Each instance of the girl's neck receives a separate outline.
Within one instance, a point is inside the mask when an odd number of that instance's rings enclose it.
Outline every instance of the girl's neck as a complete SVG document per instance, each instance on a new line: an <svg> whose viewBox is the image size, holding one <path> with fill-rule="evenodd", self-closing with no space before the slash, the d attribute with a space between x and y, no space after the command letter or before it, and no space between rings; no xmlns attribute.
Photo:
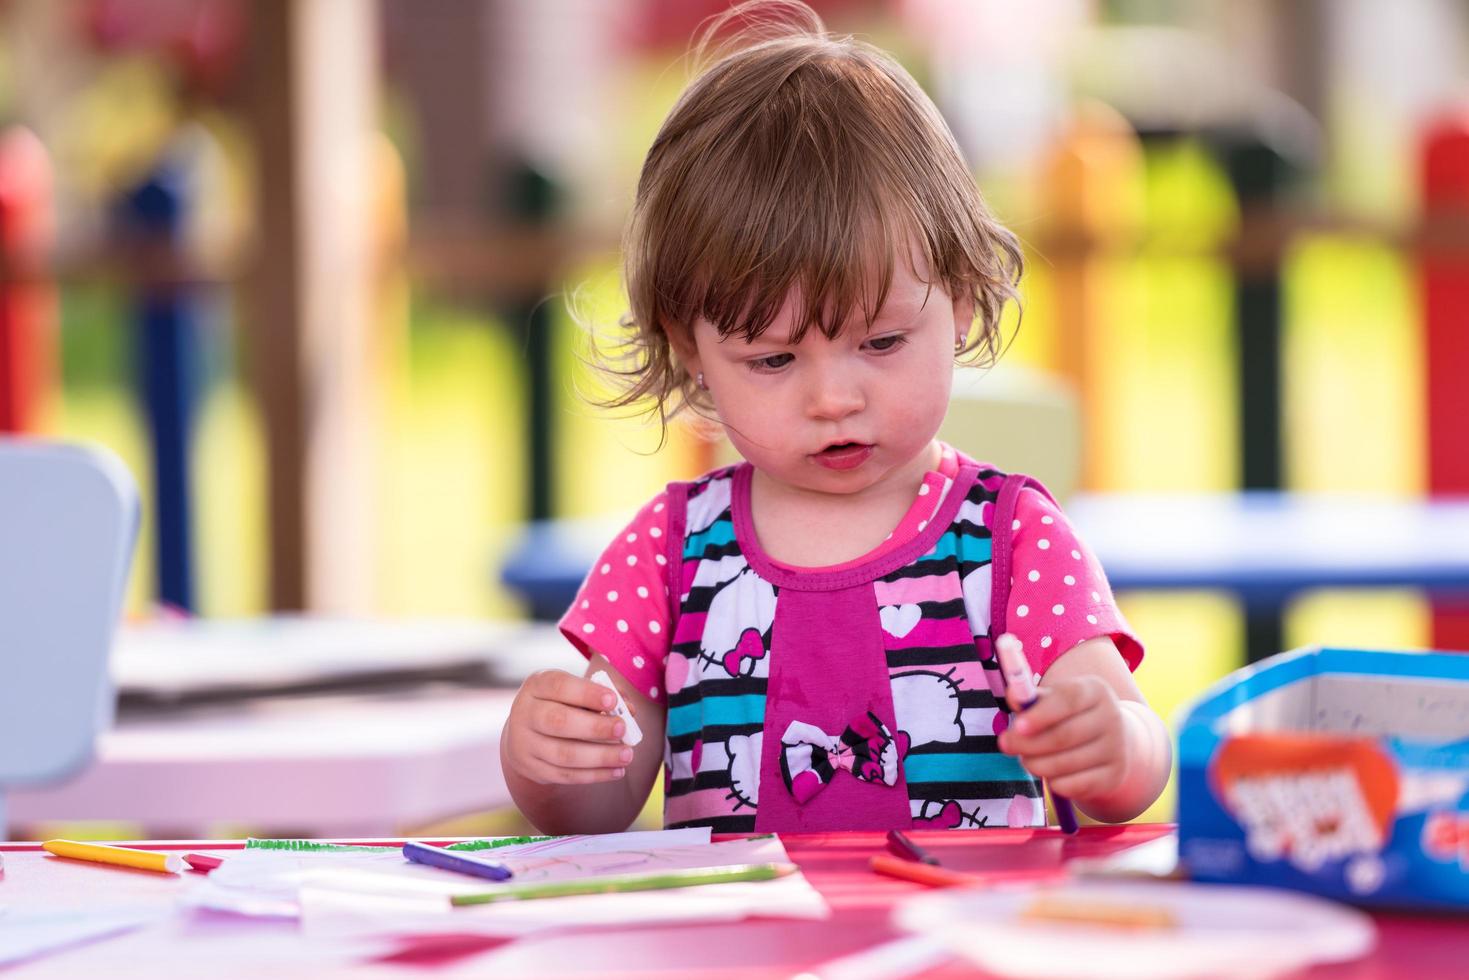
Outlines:
<svg viewBox="0 0 1469 980"><path fill-rule="evenodd" d="M819 568L848 562L870 553L888 538L911 507L926 474L940 466L941 446L934 440L907 465L866 490L852 494L826 494L778 483L757 469L752 472L750 512L760 547L774 560L782 564L806 568Z"/></svg>

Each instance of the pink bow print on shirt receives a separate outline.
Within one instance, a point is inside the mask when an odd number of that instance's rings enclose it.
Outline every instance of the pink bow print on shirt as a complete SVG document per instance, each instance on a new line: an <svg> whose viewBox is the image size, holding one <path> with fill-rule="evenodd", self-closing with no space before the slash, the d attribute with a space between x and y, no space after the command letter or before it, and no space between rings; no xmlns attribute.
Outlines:
<svg viewBox="0 0 1469 980"><path fill-rule="evenodd" d="M899 763L908 748L908 737L900 731L895 737L885 724L871 711L849 725L841 736L831 736L815 726L799 721L792 721L782 738L781 769L786 786L800 804L809 801L842 769L861 780L891 786L896 783Z"/></svg>
<svg viewBox="0 0 1469 980"><path fill-rule="evenodd" d="M753 629L746 629L741 635L736 647L724 655L723 664L728 674L732 677L748 676L753 674L757 661L765 656L766 652L760 631ZM750 661L750 670L746 671L743 664L746 660Z"/></svg>

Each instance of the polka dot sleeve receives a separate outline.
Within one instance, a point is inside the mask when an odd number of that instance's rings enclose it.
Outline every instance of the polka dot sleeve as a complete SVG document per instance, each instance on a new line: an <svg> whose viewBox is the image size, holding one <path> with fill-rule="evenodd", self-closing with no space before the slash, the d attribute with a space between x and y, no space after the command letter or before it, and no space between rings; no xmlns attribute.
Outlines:
<svg viewBox="0 0 1469 980"><path fill-rule="evenodd" d="M631 683L657 702L664 703L663 672L669 649L669 629L668 512L666 491L651 500L613 540L590 570L573 603L558 624L561 631L585 656L600 653Z"/></svg>
<svg viewBox="0 0 1469 980"><path fill-rule="evenodd" d="M1099 562L1078 536L1058 507L1043 494L1027 488L1018 495L1012 533L1012 584L1007 610L1007 628L1020 639L1033 670L1043 675L1061 654L1084 641L1102 636L1111 636L1132 671L1136 669L1144 652L1118 607Z"/></svg>

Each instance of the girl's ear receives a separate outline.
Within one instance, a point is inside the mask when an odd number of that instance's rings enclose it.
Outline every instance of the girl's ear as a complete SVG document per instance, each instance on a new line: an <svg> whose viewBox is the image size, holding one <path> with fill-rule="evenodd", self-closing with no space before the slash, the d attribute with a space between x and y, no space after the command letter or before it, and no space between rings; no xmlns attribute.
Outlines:
<svg viewBox="0 0 1469 980"><path fill-rule="evenodd" d="M956 350L961 349L971 333L975 316L976 302L971 290L963 290L953 301L953 312Z"/></svg>
<svg viewBox="0 0 1469 980"><path fill-rule="evenodd" d="M665 325L664 332L679 364L685 369L690 377L696 377L702 369L697 347L693 340L692 331L675 325Z"/></svg>

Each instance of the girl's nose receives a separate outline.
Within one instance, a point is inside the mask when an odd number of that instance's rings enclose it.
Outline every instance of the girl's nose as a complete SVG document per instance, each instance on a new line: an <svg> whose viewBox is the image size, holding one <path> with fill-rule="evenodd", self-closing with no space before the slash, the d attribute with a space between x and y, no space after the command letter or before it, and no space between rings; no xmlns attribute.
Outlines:
<svg viewBox="0 0 1469 980"><path fill-rule="evenodd" d="M828 369L818 373L813 382L809 400L809 410L812 417L823 420L841 420L865 408L865 397L859 382L849 374L839 369Z"/></svg>

